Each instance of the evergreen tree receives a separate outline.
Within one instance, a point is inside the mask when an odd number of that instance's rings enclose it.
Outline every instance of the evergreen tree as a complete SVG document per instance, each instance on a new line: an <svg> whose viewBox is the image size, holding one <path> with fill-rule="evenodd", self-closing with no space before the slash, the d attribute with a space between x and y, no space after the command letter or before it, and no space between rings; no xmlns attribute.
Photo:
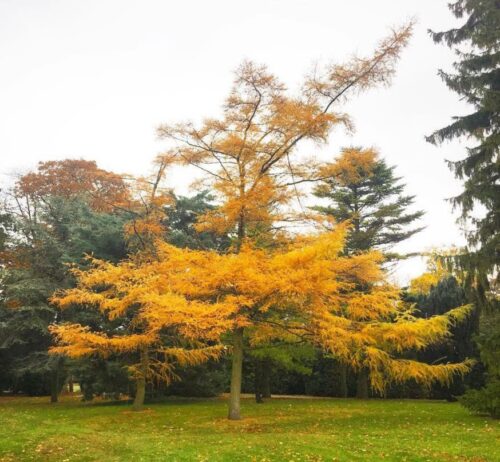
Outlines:
<svg viewBox="0 0 500 462"><path fill-rule="evenodd" d="M337 222L350 221L352 226L347 238L345 249L346 254L354 254L375 249L383 250L388 258L394 257L387 253L392 246L410 237L422 229L411 225L423 215L422 211L408 212L414 201L414 196L404 194L405 185L394 174L394 168L387 165L373 149L346 148L334 162L324 166L320 173L322 179L313 192L316 197L328 200L328 205L312 207L317 211L334 218ZM358 373L357 396L361 398L368 398L368 378L365 372ZM340 367L342 395L347 396L347 371Z"/></svg>
<svg viewBox="0 0 500 462"><path fill-rule="evenodd" d="M487 370L485 386L478 390L473 388L469 390L461 397L460 401L464 406L472 411L482 414L488 414L495 418L500 418L500 333L499 325L500 323L500 315L498 310L486 318L481 321L480 333L477 339L480 351L481 362L485 365Z"/></svg>
<svg viewBox="0 0 500 462"><path fill-rule="evenodd" d="M452 74L440 70L439 74L448 87L472 106L472 112L463 116L455 116L452 123L436 131L427 138L430 143L439 144L447 140L467 138L474 142L474 146L467 147L465 159L448 163L458 179L464 180L462 192L453 199L453 203L461 209L463 217L471 219L475 228L467 235L471 245L480 249L481 257L474 260L480 265L482 270L489 271L498 265L500 246L500 183L499 152L500 134L500 2L496 0L459 0L449 5L452 12L457 18L467 17L460 27L441 32L430 32L436 43L444 43L455 51L460 59L454 65L455 70ZM487 211L481 219L474 215L474 208L480 203Z"/></svg>
<svg viewBox="0 0 500 462"><path fill-rule="evenodd" d="M338 222L349 220L352 224L352 228L348 236L345 251L350 254L376 249L387 251L393 245L410 237L423 228L411 228L415 221L422 217L423 211L409 212L408 210L414 202L414 196L404 194L405 185L394 174L395 167L388 166L373 149L349 148L342 150L340 157L334 162L323 167L321 174L322 180L314 191L314 196L328 200L328 205L312 207L318 212L331 216Z"/></svg>
<svg viewBox="0 0 500 462"><path fill-rule="evenodd" d="M126 217L91 210L85 201L77 197L69 198L46 196L42 201L31 202L31 210L36 210L36 218L25 213L16 214L12 209L7 213L12 224L5 232L5 250L3 254L3 265L0 270L0 359L2 363L0 369L2 388L33 394L45 394L49 392L54 403L66 377L65 362L61 356L48 356L48 350L53 342L48 326L62 320L60 311L48 301L55 290L71 286L72 278L68 271L68 264L85 265L84 254L88 253L112 261L116 261L126 256L123 229ZM64 315L66 319L80 319L89 315L85 313L71 312ZM94 316L88 322L100 323Z"/></svg>
<svg viewBox="0 0 500 462"><path fill-rule="evenodd" d="M115 261L125 257L126 251L123 235L123 225L130 217L122 208L130 203L129 187L119 175L101 169L92 161L67 159L39 163L36 169L20 177L12 190L5 193L0 222L0 244L1 250L0 283L0 381L2 388L33 394L44 394L50 391L52 401L56 401L58 393L64 382L65 366L62 357L48 355L48 349L53 341L48 326L61 321L61 313L48 301L55 289L70 287L73 282L67 265L85 265L84 254L91 253L100 258ZM75 319L81 319L82 313L65 313ZM91 322L98 323L103 319L97 320L94 315Z"/></svg>
<svg viewBox="0 0 500 462"><path fill-rule="evenodd" d="M488 335L481 335L481 355L489 366L489 384L483 392L475 392L463 402L474 410L489 409L492 414L499 413L491 403L491 390L496 391L500 388L500 372L489 358L497 357L500 334L497 318L499 304L497 287L499 282L498 266L500 251L500 156L500 2L496 0L459 0L449 5L454 16L464 20L460 26L446 31L430 33L436 43L444 43L455 51L459 59L454 65L454 72L439 71L440 76L448 87L459 95L461 99L469 103L472 109L469 114L454 117L452 123L432 133L427 139L430 143L439 144L447 140L468 138L471 142L463 159L448 163L457 178L463 180L463 191L452 199L453 204L461 209L463 219L469 221L472 226L467 235L469 248L452 262L458 270L466 274L464 280L469 297L475 302L478 309L484 309L492 319L489 323ZM477 213L478 203L484 209L484 213ZM481 395L485 401L481 406Z"/></svg>
<svg viewBox="0 0 500 462"><path fill-rule="evenodd" d="M230 242L227 236L204 231L198 232L196 226L198 218L210 211L214 211L216 207L211 202L213 198L208 191L203 191L189 197L183 196L177 196L172 193L172 204L167 208L165 217L167 232L165 237L166 241L180 248L187 247L193 249L212 249L220 251L225 250L229 247Z"/></svg>

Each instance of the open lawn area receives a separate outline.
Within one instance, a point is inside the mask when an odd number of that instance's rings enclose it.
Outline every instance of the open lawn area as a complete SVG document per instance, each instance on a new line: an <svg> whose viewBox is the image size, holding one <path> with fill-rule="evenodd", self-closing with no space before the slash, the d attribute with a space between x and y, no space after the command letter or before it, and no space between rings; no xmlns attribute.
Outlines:
<svg viewBox="0 0 500 462"><path fill-rule="evenodd" d="M244 420L239 421L226 420L227 407L224 400L169 400L163 403L149 405L144 412L133 413L128 405L101 403L86 404L68 396L56 405L49 404L47 398L19 398L1 397L0 402L0 461L211 461L476 461L500 461L500 424L486 417L471 416L456 403L404 400L276 399L258 405L249 398L243 401Z"/></svg>

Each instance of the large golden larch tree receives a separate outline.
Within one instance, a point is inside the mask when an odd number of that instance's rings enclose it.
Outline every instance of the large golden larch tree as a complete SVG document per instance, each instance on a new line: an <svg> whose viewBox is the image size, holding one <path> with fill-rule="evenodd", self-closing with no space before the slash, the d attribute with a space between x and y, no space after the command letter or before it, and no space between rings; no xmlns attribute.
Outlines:
<svg viewBox="0 0 500 462"><path fill-rule="evenodd" d="M339 225L333 231L297 238L282 248L267 250L256 248L248 241L243 242L238 253L219 254L214 251L181 249L160 241L156 245L156 258L135 259L115 265L96 261L95 269L77 274L78 286L53 299L58 305L66 306L73 303L96 305L110 317L119 317L132 310L135 314L129 331L112 337L75 325L53 327L61 345L53 351L74 356L90 354L106 354L112 351L141 351L141 362L133 368L142 384L148 376L150 368L160 375L171 374L174 363L194 364L215 356L223 350L222 341L227 331L232 332L233 383L241 387L236 371L240 370L243 357L243 330L248 329L254 344L280 339L310 342L328 351L355 369L369 368L373 388L382 393L388 383L413 379L426 385L436 381L446 383L456 373L466 373L469 364L428 365L400 358L400 354L409 349L420 349L446 338L450 324L466 316L468 308L463 307L441 316L425 320L412 318L398 302L399 291L386 283L380 265L382 256L375 252L350 256L342 256L347 226ZM240 418L239 402L232 404L230 418ZM155 359L153 364L143 358L152 351ZM361 283L370 289L359 289Z"/></svg>
<svg viewBox="0 0 500 462"><path fill-rule="evenodd" d="M158 128L158 135L169 143L165 156L171 161L198 168L202 172L204 181L217 192L220 207L200 217L199 229L231 234L234 238L234 251L239 253L246 238L253 236L257 229L274 229L297 219L290 206L292 199L300 195L298 184L313 180L318 171L310 168L312 163L305 164L297 159L297 148L304 142L326 143L333 129L338 126L351 126L348 115L343 112L342 105L350 97L375 86L388 83L395 71L395 65L411 34L412 23L393 31L386 39L382 40L371 56L365 58L355 57L346 63L330 65L321 70L316 70L305 78L299 92L295 95L291 94L282 83L264 67L246 61L237 70L233 87L223 106L222 118L207 119L198 126L192 123L164 124ZM241 379L241 362L244 328L237 328L232 332L233 359L229 418L239 419Z"/></svg>

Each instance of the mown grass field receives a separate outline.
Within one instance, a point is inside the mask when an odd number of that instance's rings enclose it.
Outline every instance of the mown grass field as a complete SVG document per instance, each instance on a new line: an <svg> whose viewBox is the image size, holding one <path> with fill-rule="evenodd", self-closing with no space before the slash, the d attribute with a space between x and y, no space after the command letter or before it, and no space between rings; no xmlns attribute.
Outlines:
<svg viewBox="0 0 500 462"><path fill-rule="evenodd" d="M372 400L368 401L329 399L275 399L259 406L249 399L243 402L244 419L236 422L226 420L226 404L223 399L205 400L170 400L160 404L149 405L145 412L135 413L125 404L82 403L75 398L64 398L61 403L50 405L47 398L17 398L1 397L0 402L0 461L208 461L475 461L500 461L500 423L487 418L470 415L456 403L404 400Z"/></svg>

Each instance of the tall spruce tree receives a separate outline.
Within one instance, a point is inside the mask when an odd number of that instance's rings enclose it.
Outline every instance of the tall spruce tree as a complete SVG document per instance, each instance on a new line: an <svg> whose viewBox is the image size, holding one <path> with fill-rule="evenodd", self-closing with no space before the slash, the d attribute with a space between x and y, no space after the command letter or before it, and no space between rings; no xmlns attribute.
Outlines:
<svg viewBox="0 0 500 462"><path fill-rule="evenodd" d="M414 201L414 196L404 194L405 186L394 173L395 167L388 166L375 150L354 147L343 149L340 156L332 163L325 165L320 173L322 179L313 192L315 196L327 200L329 204L312 207L316 211L334 218L339 222L350 221L352 226L347 238L345 253L353 254L375 249L383 251L388 258L395 257L389 253L392 246L410 237L423 228L412 226L423 215L423 211L408 211ZM367 398L369 393L367 374L362 372L358 374L357 389L357 397ZM347 371L340 366L341 396L347 396Z"/></svg>
<svg viewBox="0 0 500 462"><path fill-rule="evenodd" d="M442 32L429 32L436 43L444 43L455 51L459 58L454 64L455 71L450 73L440 70L439 75L450 89L457 93L461 99L470 104L472 112L462 116L454 116L452 123L432 133L426 140L437 145L448 140L468 138L472 145L466 148L466 156L461 160L448 163L457 178L463 180L463 191L453 199L453 204L461 209L463 217L471 219L473 227L468 235L469 243L480 251L480 258L475 259L481 270L490 271L498 264L500 249L500 186L499 182L500 172L499 148L500 142L500 0L460 0L449 5L452 12L457 18L465 18L464 24L460 27ZM480 218L474 215L475 209L479 203L486 209L486 213Z"/></svg>
<svg viewBox="0 0 500 462"><path fill-rule="evenodd" d="M452 123L432 133L426 140L435 144L454 139L467 139L470 143L462 160L448 163L457 178L463 180L463 191L452 199L452 203L462 211L462 219L469 221L470 227L467 236L469 247L452 262L458 270L466 274L465 283L469 297L475 302L478 309L486 308L493 321L487 324L496 327L488 329L488 334L480 336L481 356L489 367L489 383L483 393L475 392L472 398L464 402L474 409L483 410L498 415L498 411L491 403L491 398L500 388L500 370L488 358L498 357L500 334L497 320L499 303L498 297L500 242L500 148L500 0L458 0L448 6L456 18L463 20L461 26L446 31L430 33L435 43L443 43L454 50L459 59L454 65L454 72L439 71L440 76L448 87L470 105L472 111L466 115L453 117ZM478 205L482 206L484 212L477 212Z"/></svg>
<svg viewBox="0 0 500 462"><path fill-rule="evenodd" d="M317 211L330 216L340 222L348 220L353 224L348 236L345 251L349 253L357 253L374 249L378 249L387 253L392 246L410 237L423 228L412 227L413 223L423 216L423 211L408 211L414 201L414 196L404 194L405 186L394 173L395 167L391 167L372 149L346 148L334 162L326 165L321 172L322 179L313 192L316 197L328 200L328 205L312 207Z"/></svg>

